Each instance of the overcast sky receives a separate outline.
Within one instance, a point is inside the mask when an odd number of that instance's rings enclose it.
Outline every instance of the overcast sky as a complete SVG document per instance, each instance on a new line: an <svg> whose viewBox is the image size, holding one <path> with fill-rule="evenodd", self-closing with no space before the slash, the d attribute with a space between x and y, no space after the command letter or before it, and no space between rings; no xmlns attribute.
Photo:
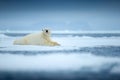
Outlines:
<svg viewBox="0 0 120 80"><path fill-rule="evenodd" d="M38 30L44 27L48 27L54 30L120 30L120 1L118 0L0 0L0 30L5 30L9 29L10 30Z"/></svg>

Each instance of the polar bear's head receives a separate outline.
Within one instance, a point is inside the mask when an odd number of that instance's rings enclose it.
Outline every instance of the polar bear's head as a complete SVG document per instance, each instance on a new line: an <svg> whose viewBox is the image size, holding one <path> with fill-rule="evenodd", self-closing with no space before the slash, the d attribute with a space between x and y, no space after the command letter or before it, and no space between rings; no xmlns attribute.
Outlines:
<svg viewBox="0 0 120 80"><path fill-rule="evenodd" d="M51 33L49 29L42 29L44 35L49 36L51 35Z"/></svg>

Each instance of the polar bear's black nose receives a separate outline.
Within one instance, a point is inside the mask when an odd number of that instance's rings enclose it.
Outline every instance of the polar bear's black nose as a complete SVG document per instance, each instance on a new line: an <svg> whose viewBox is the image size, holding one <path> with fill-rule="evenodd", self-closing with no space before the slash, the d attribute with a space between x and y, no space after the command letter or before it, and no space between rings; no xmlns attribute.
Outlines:
<svg viewBox="0 0 120 80"><path fill-rule="evenodd" d="M46 30L46 33L48 33L48 30Z"/></svg>

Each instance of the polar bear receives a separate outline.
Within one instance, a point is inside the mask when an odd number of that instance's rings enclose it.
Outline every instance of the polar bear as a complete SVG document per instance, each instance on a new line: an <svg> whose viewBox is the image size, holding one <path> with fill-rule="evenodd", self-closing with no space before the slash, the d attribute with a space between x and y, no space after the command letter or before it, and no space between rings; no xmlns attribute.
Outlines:
<svg viewBox="0 0 120 80"><path fill-rule="evenodd" d="M14 44L17 45L35 45L48 46L59 46L61 45L56 42L52 41L50 37L51 33L49 29L43 29L40 33L36 33L27 35L20 39L14 41Z"/></svg>

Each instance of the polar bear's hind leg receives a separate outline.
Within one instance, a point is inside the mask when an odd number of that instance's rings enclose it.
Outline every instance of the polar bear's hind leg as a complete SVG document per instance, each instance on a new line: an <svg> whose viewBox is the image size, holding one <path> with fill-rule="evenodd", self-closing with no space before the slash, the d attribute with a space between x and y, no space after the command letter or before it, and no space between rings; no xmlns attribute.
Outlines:
<svg viewBox="0 0 120 80"><path fill-rule="evenodd" d="M19 39L21 40L15 40L13 44L16 45L27 45L27 40L23 39Z"/></svg>

